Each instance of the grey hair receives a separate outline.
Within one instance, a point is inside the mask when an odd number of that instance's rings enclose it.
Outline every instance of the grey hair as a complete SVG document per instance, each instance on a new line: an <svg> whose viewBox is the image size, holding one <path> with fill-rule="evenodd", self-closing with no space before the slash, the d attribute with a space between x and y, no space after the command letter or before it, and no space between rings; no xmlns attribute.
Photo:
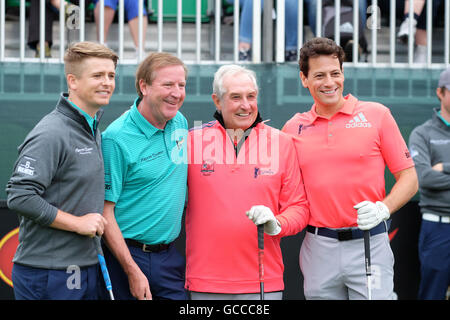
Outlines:
<svg viewBox="0 0 450 320"><path fill-rule="evenodd" d="M227 92L223 86L223 79L227 76L232 76L238 74L244 74L248 76L252 81L254 85L256 90L258 91L258 87L255 72L240 65L231 64L229 65L224 65L219 68L216 72L214 76L213 87L213 93L217 95L220 100L222 100L223 95Z"/></svg>

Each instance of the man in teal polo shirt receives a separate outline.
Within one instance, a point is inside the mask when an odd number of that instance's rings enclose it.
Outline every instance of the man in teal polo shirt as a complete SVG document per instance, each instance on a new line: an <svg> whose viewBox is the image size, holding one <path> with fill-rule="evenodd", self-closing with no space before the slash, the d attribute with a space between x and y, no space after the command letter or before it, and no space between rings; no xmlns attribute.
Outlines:
<svg viewBox="0 0 450 320"><path fill-rule="evenodd" d="M139 65L136 75L136 88L139 96L129 110L113 122L106 130L103 135L102 147L105 166L105 199L104 216L109 223L103 236L108 248L105 254L111 277L114 296L118 299L187 299L184 283L185 262L172 243L179 235L186 194L187 168L186 143L187 137L187 120L178 110L182 106L185 96L187 69L181 60L168 53L152 53Z"/></svg>

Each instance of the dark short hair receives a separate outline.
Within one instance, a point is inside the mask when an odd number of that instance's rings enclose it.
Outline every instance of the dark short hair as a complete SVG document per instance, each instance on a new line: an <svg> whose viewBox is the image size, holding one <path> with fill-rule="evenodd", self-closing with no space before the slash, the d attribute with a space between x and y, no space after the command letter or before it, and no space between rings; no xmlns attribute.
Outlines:
<svg viewBox="0 0 450 320"><path fill-rule="evenodd" d="M332 55L339 59L340 68L342 71L342 65L345 58L345 54L343 49L335 43L332 39L320 37L316 37L306 42L303 46L300 51L300 56L299 63L300 71L306 76L308 76L309 66L309 58L318 56L323 55Z"/></svg>

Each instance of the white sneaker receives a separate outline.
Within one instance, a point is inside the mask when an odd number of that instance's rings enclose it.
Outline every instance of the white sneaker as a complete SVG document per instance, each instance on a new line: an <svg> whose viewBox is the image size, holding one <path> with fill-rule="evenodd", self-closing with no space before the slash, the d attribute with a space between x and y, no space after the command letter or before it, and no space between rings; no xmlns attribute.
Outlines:
<svg viewBox="0 0 450 320"><path fill-rule="evenodd" d="M414 57L413 59L414 63L426 63L427 61L427 48L426 46L418 45L417 46L414 53Z"/></svg>
<svg viewBox="0 0 450 320"><path fill-rule="evenodd" d="M405 44L408 42L409 32L409 17L408 17L401 23L397 37L401 42ZM412 20L412 24L413 30L412 28L413 34L413 39L414 39L417 27L417 20L413 18Z"/></svg>

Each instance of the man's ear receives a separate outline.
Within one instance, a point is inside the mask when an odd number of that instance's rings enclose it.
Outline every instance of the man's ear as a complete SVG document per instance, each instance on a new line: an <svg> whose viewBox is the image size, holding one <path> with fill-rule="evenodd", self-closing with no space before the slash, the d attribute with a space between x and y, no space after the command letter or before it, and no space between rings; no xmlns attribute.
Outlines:
<svg viewBox="0 0 450 320"><path fill-rule="evenodd" d="M220 102L220 98L216 95L218 94L213 93L212 96L211 95L213 101L215 105L217 110L220 112L222 108Z"/></svg>
<svg viewBox="0 0 450 320"><path fill-rule="evenodd" d="M145 96L147 92L147 84L145 80L144 79L140 79L139 82L139 86L142 96Z"/></svg>
<svg viewBox="0 0 450 320"><path fill-rule="evenodd" d="M445 90L441 90L443 89L439 87L436 90L436 94L439 100L442 101L444 97L445 93Z"/></svg>
<svg viewBox="0 0 450 320"><path fill-rule="evenodd" d="M76 90L77 84L77 79L75 75L70 73L68 75L67 73L66 80L69 91L71 88L72 90Z"/></svg>
<svg viewBox="0 0 450 320"><path fill-rule="evenodd" d="M308 85L307 78L304 73L300 71L300 77L302 84L304 88L308 88Z"/></svg>

